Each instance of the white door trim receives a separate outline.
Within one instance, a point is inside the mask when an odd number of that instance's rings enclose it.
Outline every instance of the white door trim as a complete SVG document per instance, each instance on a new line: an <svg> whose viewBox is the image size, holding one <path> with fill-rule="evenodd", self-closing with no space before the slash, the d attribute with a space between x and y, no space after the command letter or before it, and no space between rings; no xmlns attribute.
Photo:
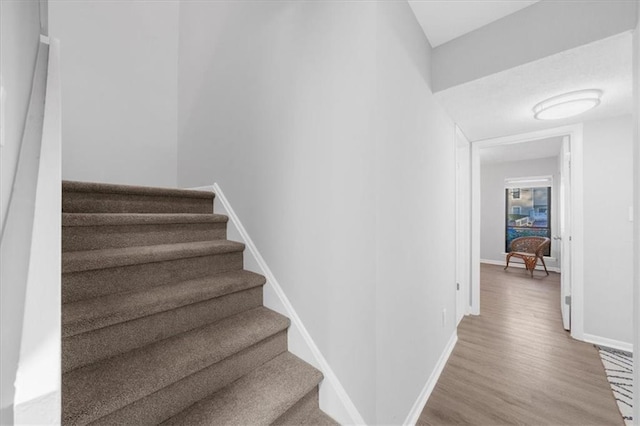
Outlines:
<svg viewBox="0 0 640 426"><path fill-rule="evenodd" d="M456 282L460 287L456 292L456 325L460 322L462 318L470 313L471 256L471 237L470 233L471 225L470 197L471 191L471 144L460 128L456 124L454 138L456 170ZM461 163L460 149L465 150L466 161ZM467 195L461 195L459 191L464 191Z"/></svg>
<svg viewBox="0 0 640 426"><path fill-rule="evenodd" d="M571 212L572 236L571 292L572 296L571 323L571 334L575 339L584 340L584 326L583 312L584 308L583 289L584 278L583 223L583 125L579 124L514 135L471 142L472 186L472 201L471 284L471 314L480 315L480 201L480 150L491 147L516 144L549 137L571 136L571 198L573 207Z"/></svg>

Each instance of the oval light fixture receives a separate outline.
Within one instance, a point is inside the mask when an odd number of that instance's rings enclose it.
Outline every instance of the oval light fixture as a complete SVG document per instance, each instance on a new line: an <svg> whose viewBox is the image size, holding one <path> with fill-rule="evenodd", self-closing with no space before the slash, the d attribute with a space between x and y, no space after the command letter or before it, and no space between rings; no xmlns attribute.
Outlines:
<svg viewBox="0 0 640 426"><path fill-rule="evenodd" d="M571 92L550 98L539 103L533 107L534 117L539 120L553 120L566 118L578 115L598 106L602 95L602 91L597 89L588 89Z"/></svg>

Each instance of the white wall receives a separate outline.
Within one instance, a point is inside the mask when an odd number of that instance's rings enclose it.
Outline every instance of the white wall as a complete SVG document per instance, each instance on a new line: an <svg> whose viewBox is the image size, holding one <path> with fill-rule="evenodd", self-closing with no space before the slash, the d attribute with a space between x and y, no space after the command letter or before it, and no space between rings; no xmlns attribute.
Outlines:
<svg viewBox="0 0 640 426"><path fill-rule="evenodd" d="M31 90L39 41L40 29L40 22L39 3L35 1L0 1L1 34L0 39L0 49L2 56L0 63L0 73L6 97L4 116L4 145L0 149L0 163L1 167L0 178L0 227L4 224L15 175Z"/></svg>
<svg viewBox="0 0 640 426"><path fill-rule="evenodd" d="M376 208L377 254L377 321L376 325L377 367L376 417L378 424L402 424L419 395L455 329L455 132L454 124L435 100L430 88L431 49L407 2L380 2L378 8L377 50L378 96L376 189L379 195ZM441 319L446 308L446 325Z"/></svg>
<svg viewBox="0 0 640 426"><path fill-rule="evenodd" d="M367 422L375 422L375 198L374 163L375 133L375 4L360 3L232 2L182 2L180 13L179 111L179 185L189 187L218 182L321 351Z"/></svg>
<svg viewBox="0 0 640 426"><path fill-rule="evenodd" d="M637 2L622 0L590 1L545 1L539 2L435 48L433 54L433 90L436 92L546 57L573 48L634 29L636 22L636 12Z"/></svg>
<svg viewBox="0 0 640 426"><path fill-rule="evenodd" d="M3 85L6 91L4 145L0 150L0 226L4 225L15 175L30 97L39 42L40 26L39 2L0 1L0 54L2 59L0 63L0 73ZM1 285L2 323L0 342L0 424L12 424L13 420L12 406L14 393L13 383L15 379L19 351L25 287L2 281Z"/></svg>
<svg viewBox="0 0 640 426"><path fill-rule="evenodd" d="M633 121L630 115L604 120L584 123L584 333L628 343L633 343L633 224L629 219L629 208L633 203Z"/></svg>
<svg viewBox="0 0 640 426"><path fill-rule="evenodd" d="M179 105L179 185L196 186L218 182L317 344L367 423L403 422L454 330L455 296L454 124L436 104L428 86L430 48L407 3L339 2L183 2L180 12ZM447 309L447 325L442 327L442 309Z"/></svg>
<svg viewBox="0 0 640 426"><path fill-rule="evenodd" d="M497 163L481 164L481 240L480 255L482 260L505 262L505 179L512 178L538 176L553 176L553 181L551 207L551 229L552 235L558 235L559 194L560 172L558 165L558 156L540 159ZM552 239L551 256L554 260L545 260L547 267L559 267L559 249L558 242ZM512 261L517 264L517 258Z"/></svg>
<svg viewBox="0 0 640 426"><path fill-rule="evenodd" d="M63 119L63 179L129 184L177 186L177 88L178 2L157 0L85 1L51 0L49 7L49 21L50 35L61 42L61 60Z"/></svg>

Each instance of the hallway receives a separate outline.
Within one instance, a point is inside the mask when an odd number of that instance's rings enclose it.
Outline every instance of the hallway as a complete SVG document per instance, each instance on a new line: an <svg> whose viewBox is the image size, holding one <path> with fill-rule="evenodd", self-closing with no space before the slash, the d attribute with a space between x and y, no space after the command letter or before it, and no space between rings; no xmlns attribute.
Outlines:
<svg viewBox="0 0 640 426"><path fill-rule="evenodd" d="M598 354L593 345L573 340L563 329L559 307L560 275L553 273L548 277L537 270L532 280L524 269L512 268L505 272L502 267L483 264L481 268L481 316L470 316L463 319L458 329L458 342L419 420L418 425L467 424L480 425L514 424L559 425L624 425L610 389Z"/></svg>

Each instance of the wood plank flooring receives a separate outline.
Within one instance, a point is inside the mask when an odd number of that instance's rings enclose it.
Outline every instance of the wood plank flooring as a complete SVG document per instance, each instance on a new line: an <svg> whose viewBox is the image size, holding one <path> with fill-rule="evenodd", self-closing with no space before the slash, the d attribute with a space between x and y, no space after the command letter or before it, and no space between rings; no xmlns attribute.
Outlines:
<svg viewBox="0 0 640 426"><path fill-rule="evenodd" d="M504 272L501 266L481 265L481 315L464 317L458 329L458 342L417 424L422 425L501 425L509 424L546 425L624 425L608 383L598 354L593 345L574 340L563 330L560 309L560 274L551 273L548 277L542 272L536 271L532 279L524 269L512 268Z"/></svg>

